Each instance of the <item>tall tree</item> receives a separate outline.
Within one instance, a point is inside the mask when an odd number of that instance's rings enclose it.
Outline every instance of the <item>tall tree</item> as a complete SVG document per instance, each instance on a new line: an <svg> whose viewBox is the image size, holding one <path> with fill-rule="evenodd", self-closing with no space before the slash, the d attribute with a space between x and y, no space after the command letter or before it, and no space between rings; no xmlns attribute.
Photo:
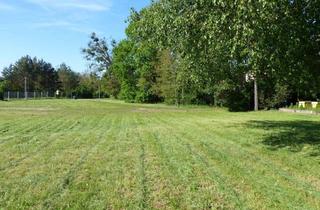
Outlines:
<svg viewBox="0 0 320 210"><path fill-rule="evenodd" d="M16 63L5 68L2 73L4 78L7 82L7 89L14 91L24 91L25 78L27 82L27 91L47 91L54 92L58 87L58 75L57 73L50 63L48 63L43 60L38 60L36 57L32 59L30 56L25 56L20 58Z"/></svg>
<svg viewBox="0 0 320 210"><path fill-rule="evenodd" d="M74 92L79 84L79 75L73 71L72 70L71 68L64 63L63 63L57 68L57 72L59 77L59 83L62 90L63 95L67 97L71 97Z"/></svg>
<svg viewBox="0 0 320 210"><path fill-rule="evenodd" d="M84 54L85 59L86 59L91 62L90 67L98 70L99 71L103 71L108 69L112 62L111 50L107 43L106 39L104 38L100 38L95 34L97 33L92 33L90 37L90 40L88 44L87 48L82 49L82 53ZM115 40L111 41L111 47L114 47L116 43L115 44Z"/></svg>
<svg viewBox="0 0 320 210"><path fill-rule="evenodd" d="M120 93L120 98L130 102L134 102L135 100L136 95L137 91L137 82L138 76L135 65L134 56L134 43L131 41L127 40L123 40L114 48L113 53L113 63L111 67L111 72L119 79L121 88Z"/></svg>
<svg viewBox="0 0 320 210"><path fill-rule="evenodd" d="M193 1L162 0L153 2L151 6L144 8L140 13L132 12L132 19L135 24L129 25L129 29L135 32L135 37L138 42L146 41L155 44L159 50L168 48L175 55L175 59L179 59L179 63L184 63L183 68L177 68L177 78L182 80L182 87L181 94L192 87L193 95L203 97L203 92L209 97L215 85L225 81L234 83L228 87L234 89L226 92L232 93L236 90L247 91L247 88L241 88L245 81L245 75L252 75L255 82L252 82L251 93L255 89L253 84L260 87L256 92L260 93L259 100L261 107L273 105L276 98L282 104L284 99L278 95L279 89L289 91L281 96L287 95L288 100L296 94L304 98L316 98L319 92L316 84L319 84L319 75L317 66L319 66L319 12L315 12L319 9L319 0L287 1L269 1L265 0L251 1L207 1L197 0Z"/></svg>
<svg viewBox="0 0 320 210"><path fill-rule="evenodd" d="M164 50L161 52L159 52L159 61L157 64L156 69L157 75L156 84L154 87L154 89L159 96L162 97L167 104L176 104L178 103L176 95L177 95L178 88L177 83L177 76L175 71L174 62L169 50Z"/></svg>

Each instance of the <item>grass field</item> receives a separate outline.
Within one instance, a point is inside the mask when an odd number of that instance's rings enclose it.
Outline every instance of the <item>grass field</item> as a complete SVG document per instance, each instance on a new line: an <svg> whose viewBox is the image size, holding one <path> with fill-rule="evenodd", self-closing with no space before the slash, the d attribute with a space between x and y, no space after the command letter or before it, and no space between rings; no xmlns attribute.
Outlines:
<svg viewBox="0 0 320 210"><path fill-rule="evenodd" d="M45 101L24 101L0 102L0 209L187 209L320 209L320 117L281 113L274 111L254 113L231 113L221 109L202 107L188 107L178 108L162 105L147 105L127 104L115 101L73 100L49 100Z"/></svg>

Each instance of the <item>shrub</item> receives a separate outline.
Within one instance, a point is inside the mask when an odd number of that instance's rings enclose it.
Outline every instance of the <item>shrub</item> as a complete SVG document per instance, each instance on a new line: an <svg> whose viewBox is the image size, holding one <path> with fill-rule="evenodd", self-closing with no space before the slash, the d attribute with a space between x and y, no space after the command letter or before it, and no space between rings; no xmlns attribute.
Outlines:
<svg viewBox="0 0 320 210"><path fill-rule="evenodd" d="M229 81L224 81L219 84L215 86L215 103L216 105L228 107L230 111L247 111L251 108L250 104L252 96L249 90L250 88L249 86L245 84L241 85L236 85L233 83Z"/></svg>
<svg viewBox="0 0 320 210"><path fill-rule="evenodd" d="M104 92L107 92L110 98L110 96L111 96L115 98L117 98L120 92L120 88L121 88L119 80L112 74L108 74L104 79L104 80L106 84L106 91Z"/></svg>
<svg viewBox="0 0 320 210"><path fill-rule="evenodd" d="M0 79L0 100L3 100L4 98L4 93L6 85L6 82L5 81L1 81Z"/></svg>
<svg viewBox="0 0 320 210"><path fill-rule="evenodd" d="M88 99L93 98L94 90L90 87L87 86L83 84L81 84L77 87L76 92L76 97L79 98L83 98Z"/></svg>
<svg viewBox="0 0 320 210"><path fill-rule="evenodd" d="M135 102L136 92L136 88L129 82L125 81L121 83L121 88L120 95L119 93L120 99L121 99L129 103L133 103Z"/></svg>
<svg viewBox="0 0 320 210"><path fill-rule="evenodd" d="M284 85L281 85L277 83L274 88L275 88L274 94L269 98L268 97L265 101L266 108L278 108L283 107L287 105L287 99L290 93L288 86Z"/></svg>

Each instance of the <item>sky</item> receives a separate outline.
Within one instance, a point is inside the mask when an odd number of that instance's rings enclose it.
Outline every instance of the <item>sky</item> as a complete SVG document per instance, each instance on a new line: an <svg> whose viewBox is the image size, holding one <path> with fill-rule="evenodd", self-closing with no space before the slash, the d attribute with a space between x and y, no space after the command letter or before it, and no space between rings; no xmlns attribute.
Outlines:
<svg viewBox="0 0 320 210"><path fill-rule="evenodd" d="M125 21L129 15L132 7L138 10L150 4L150 0L0 0L0 72L5 67L13 63L23 56L28 55L34 57L41 58L50 63L55 67L64 62L68 65L75 71L82 72L87 69L87 63L83 58L80 49L86 47L89 40L89 36L92 32L96 32L100 37L104 37L108 40L114 39L118 41L125 38L125 31L126 25Z"/></svg>

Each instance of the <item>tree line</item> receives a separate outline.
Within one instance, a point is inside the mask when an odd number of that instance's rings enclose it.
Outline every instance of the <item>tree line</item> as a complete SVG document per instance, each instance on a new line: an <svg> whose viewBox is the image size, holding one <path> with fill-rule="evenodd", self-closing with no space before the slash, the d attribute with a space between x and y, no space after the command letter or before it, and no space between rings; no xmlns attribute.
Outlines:
<svg viewBox="0 0 320 210"><path fill-rule="evenodd" d="M28 57L24 57L15 64L4 69L0 89L20 90L25 73L32 79L29 90L44 90L61 88L66 96L74 93L82 97L95 97L99 89L105 95L131 102L150 103L164 102L168 104L201 104L225 106L232 110L252 110L256 100L260 109L276 108L294 103L300 100L320 100L320 0L304 0L274 1L264 0L250 1L218 0L214 1L194 0L158 0L139 11L131 10L126 31L126 38L118 42L113 41L109 43L103 38L98 37L95 33L91 34L87 47L81 50L85 59L89 61L92 72L87 74L74 73L68 66L62 65L56 69L46 62Z"/></svg>
<svg viewBox="0 0 320 210"><path fill-rule="evenodd" d="M37 57L32 58L29 56L23 56L16 62L8 67L5 67L2 72L2 77L0 77L0 99L3 98L4 92L9 91L17 91L24 92L25 80L27 85L27 92L48 92L52 94L59 90L60 94L59 97L64 97L69 98L73 97L82 98L91 98L98 97L99 93L103 98L106 94L105 90L99 87L100 79L98 75L93 72L83 73L81 74L74 71L64 63L60 64L56 69L49 63L41 59L35 58Z"/></svg>
<svg viewBox="0 0 320 210"><path fill-rule="evenodd" d="M182 0L161 0L153 2L139 12L132 10L126 31L127 38L112 46L112 54L104 54L102 49L109 49L105 41L93 35L87 52L89 57L93 59L109 70L105 75L109 93L116 97L131 102L165 102L171 104L208 104L226 106L233 110L248 110L253 108L254 96L254 84L256 84L259 108L274 108L295 103L299 100L320 100L320 0L269 1L265 0L251 1L210 1L196 0L192 1ZM111 56L104 65L105 57Z"/></svg>

